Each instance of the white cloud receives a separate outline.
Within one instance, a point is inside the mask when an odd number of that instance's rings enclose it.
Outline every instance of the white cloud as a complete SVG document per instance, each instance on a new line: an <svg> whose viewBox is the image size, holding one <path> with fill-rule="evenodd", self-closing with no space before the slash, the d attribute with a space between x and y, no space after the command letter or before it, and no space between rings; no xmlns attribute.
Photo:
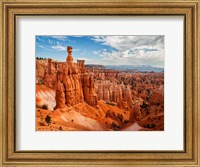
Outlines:
<svg viewBox="0 0 200 167"><path fill-rule="evenodd" d="M41 45L38 45L38 47L45 49L47 48Z"/></svg>
<svg viewBox="0 0 200 167"><path fill-rule="evenodd" d="M53 44L53 40L48 39L48 43L51 44Z"/></svg>
<svg viewBox="0 0 200 167"><path fill-rule="evenodd" d="M77 60L85 60L85 64L97 64L97 62L93 59L88 58L84 57L78 57Z"/></svg>
<svg viewBox="0 0 200 167"><path fill-rule="evenodd" d="M38 36L35 38L40 41L41 41L41 38Z"/></svg>
<svg viewBox="0 0 200 167"><path fill-rule="evenodd" d="M93 60L85 57L78 57L77 60L83 60L88 61Z"/></svg>
<svg viewBox="0 0 200 167"><path fill-rule="evenodd" d="M157 36L153 35L155 36L92 36L94 37L90 38L96 42L100 43L104 45L110 46L116 49L117 50L125 50L133 48L152 48L156 49L163 48L164 46L164 36Z"/></svg>
<svg viewBox="0 0 200 167"><path fill-rule="evenodd" d="M131 52L130 50L126 50L124 51L113 51L107 52L103 51L99 51L99 56L103 58L101 59L107 62L108 60L109 64L115 64L122 65L126 64L141 65L149 65L157 67L162 67L164 66L163 61L164 63L164 57L161 55L164 55L164 50L158 52L156 51L146 52L143 50L139 50L135 52Z"/></svg>
<svg viewBox="0 0 200 167"><path fill-rule="evenodd" d="M60 45L60 43L58 41L56 46L51 46L51 48L56 50L59 51L66 51L67 53L67 47L65 46ZM80 50L78 49L73 49L73 52L78 52Z"/></svg>
<svg viewBox="0 0 200 167"><path fill-rule="evenodd" d="M63 36L57 35L56 36L52 36L50 37L58 40L64 41L68 40L67 36Z"/></svg>
<svg viewBox="0 0 200 167"><path fill-rule="evenodd" d="M98 55L100 51L93 51L93 54Z"/></svg>
<svg viewBox="0 0 200 167"><path fill-rule="evenodd" d="M78 49L73 49L73 52L78 52L80 50Z"/></svg>
<svg viewBox="0 0 200 167"><path fill-rule="evenodd" d="M72 37L77 37L80 38L84 36L77 35Z"/></svg>
<svg viewBox="0 0 200 167"><path fill-rule="evenodd" d="M52 46L51 48L56 50L59 51L65 51L66 49L66 47L58 45L56 46Z"/></svg>
<svg viewBox="0 0 200 167"><path fill-rule="evenodd" d="M95 36L91 38L91 39L98 43L114 48L114 50L103 49L98 51L93 51L93 55L94 54L98 55L103 58L104 61L109 60L110 65L111 64L126 64L145 65L149 65L159 67L164 67L164 36Z"/></svg>

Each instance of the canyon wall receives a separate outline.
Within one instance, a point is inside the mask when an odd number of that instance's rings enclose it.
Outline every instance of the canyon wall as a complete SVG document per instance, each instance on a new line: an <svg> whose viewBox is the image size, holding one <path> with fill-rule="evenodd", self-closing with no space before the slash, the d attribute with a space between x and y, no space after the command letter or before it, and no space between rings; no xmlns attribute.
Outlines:
<svg viewBox="0 0 200 167"><path fill-rule="evenodd" d="M84 64L85 60L77 60L77 63L74 63L73 60L72 51L72 47L67 47L68 57L67 55L66 62L59 62L51 60L52 59L36 61L36 84L41 84L53 89L56 90L56 105L54 109L61 108L65 107L66 105L68 106L72 106L84 101L85 101L90 105L95 107L97 104L97 96L94 90L94 88L93 73L89 72L86 72Z"/></svg>
<svg viewBox="0 0 200 167"><path fill-rule="evenodd" d="M121 108L126 108L131 106L133 101L132 100L132 96L131 91L129 87L130 86L125 86L123 83L119 84L115 82L111 82L110 80L104 80L102 81L96 81L95 84L95 91L97 94L98 99L100 100L100 99L104 100L108 103L116 103L117 106Z"/></svg>

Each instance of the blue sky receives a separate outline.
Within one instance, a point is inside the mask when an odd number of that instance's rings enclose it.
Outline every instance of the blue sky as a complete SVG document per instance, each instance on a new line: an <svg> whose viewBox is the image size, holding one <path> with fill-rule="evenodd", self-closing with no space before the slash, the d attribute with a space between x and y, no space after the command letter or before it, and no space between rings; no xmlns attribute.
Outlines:
<svg viewBox="0 0 200 167"><path fill-rule="evenodd" d="M156 67L164 67L164 36L66 36L36 36L36 57L51 58L60 61L65 61L67 55L66 48L68 46L73 46L73 54L75 63L77 59L84 59L86 64L91 64L114 65L148 65Z"/></svg>

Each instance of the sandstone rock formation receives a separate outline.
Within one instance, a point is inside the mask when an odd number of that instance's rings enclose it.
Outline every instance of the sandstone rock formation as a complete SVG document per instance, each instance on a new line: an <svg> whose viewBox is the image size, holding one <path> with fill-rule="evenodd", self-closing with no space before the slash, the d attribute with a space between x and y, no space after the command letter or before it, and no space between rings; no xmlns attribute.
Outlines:
<svg viewBox="0 0 200 167"><path fill-rule="evenodd" d="M52 89L44 85L39 84L37 85L36 86L36 107L43 108L45 106L47 109L52 111L54 108L56 104L55 98L55 94L56 94L54 89Z"/></svg>
<svg viewBox="0 0 200 167"><path fill-rule="evenodd" d="M36 60L36 84L44 84L44 80L45 70L47 66L47 62L48 64L47 60L39 60L41 61Z"/></svg>
<svg viewBox="0 0 200 167"><path fill-rule="evenodd" d="M113 102L117 103L121 101L122 99L123 94L122 93L122 85L114 83L115 82L111 82L108 80L104 80L102 81L96 81L95 84L95 90L97 93L98 98L99 100L101 99L106 101L107 102Z"/></svg>
<svg viewBox="0 0 200 167"><path fill-rule="evenodd" d="M72 106L84 101L85 101L90 105L95 107L97 104L97 96L95 92L94 91L94 84L92 74L85 73L84 68L84 60L78 60L76 65L73 61L72 51L72 47L68 46L67 49L68 55L66 61L66 63L62 65L62 68L58 70L57 75L56 99L56 105L55 109L59 108L63 108L65 103L68 106Z"/></svg>
<svg viewBox="0 0 200 167"><path fill-rule="evenodd" d="M91 74L85 74L83 77L83 87L84 99L88 104L92 106L96 106L97 104L97 95L94 90L94 86L93 75Z"/></svg>
<svg viewBox="0 0 200 167"><path fill-rule="evenodd" d="M45 85L51 88L55 89L57 82L56 74L57 70L53 65L52 67L52 59L48 59L48 65L46 69L45 68L44 81L44 85Z"/></svg>
<svg viewBox="0 0 200 167"><path fill-rule="evenodd" d="M119 84L115 82L112 82L108 80L104 80L102 81L96 81L95 84L95 90L97 93L98 99L101 99L106 101L107 102L113 102L117 104L120 108L127 108L131 106L133 101L132 100L132 94L130 89L129 86L125 86L123 83Z"/></svg>

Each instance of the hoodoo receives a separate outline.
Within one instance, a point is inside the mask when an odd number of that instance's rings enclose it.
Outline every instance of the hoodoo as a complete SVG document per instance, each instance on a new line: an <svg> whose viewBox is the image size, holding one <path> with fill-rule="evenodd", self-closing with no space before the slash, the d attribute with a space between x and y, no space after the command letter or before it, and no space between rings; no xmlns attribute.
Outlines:
<svg viewBox="0 0 200 167"><path fill-rule="evenodd" d="M84 101L88 103L90 105L94 107L97 105L97 96L94 90L94 84L92 74L89 74L85 72L84 67L84 60L77 60L77 63L74 63L72 53L73 49L70 45L67 48L68 55L66 59L66 63L63 63L61 67L57 71L57 76L56 97L56 105L54 109L61 108L65 107L65 105L70 106L72 106Z"/></svg>

